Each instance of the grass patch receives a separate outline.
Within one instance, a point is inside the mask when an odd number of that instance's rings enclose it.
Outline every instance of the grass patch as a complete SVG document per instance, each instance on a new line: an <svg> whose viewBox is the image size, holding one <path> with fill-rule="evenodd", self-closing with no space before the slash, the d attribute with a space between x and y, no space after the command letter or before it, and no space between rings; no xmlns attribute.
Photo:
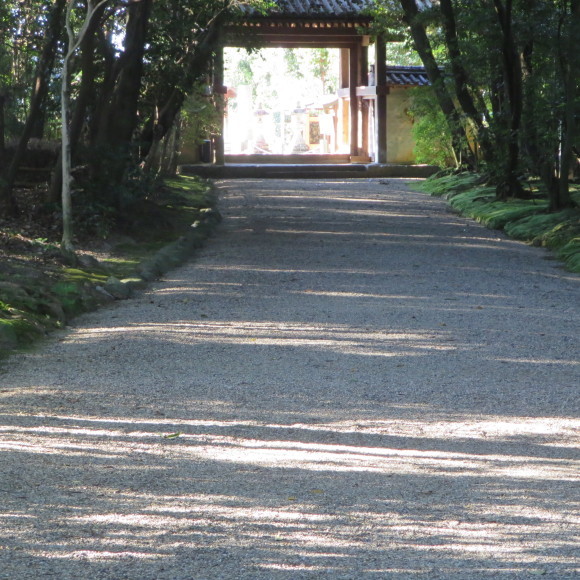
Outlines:
<svg viewBox="0 0 580 580"><path fill-rule="evenodd" d="M4 351L20 347L24 344L29 343L36 340L44 335L44 329L43 325L37 322L32 318L24 316L22 317L16 317L9 319L0 319L0 354Z"/></svg>
<svg viewBox="0 0 580 580"><path fill-rule="evenodd" d="M481 178L478 174L463 173L459 174L441 175L437 174L418 185L418 190L433 196L442 197L447 197L472 189L476 189L481 182Z"/></svg>
<svg viewBox="0 0 580 580"><path fill-rule="evenodd" d="M103 266L114 276L121 279L130 277L134 275L140 262L140 258L135 251L130 257L112 257L102 260ZM118 248L117 251L124 252L131 252L131 248L129 245L129 249ZM142 258L148 255L144 252L140 254Z"/></svg>
<svg viewBox="0 0 580 580"><path fill-rule="evenodd" d="M548 199L539 195L529 200L512 199L501 201L496 199L495 188L483 185L481 177L476 174L465 173L456 175L435 176L424 181L419 187L419 191L438 197L444 197L455 211L464 216L475 220L492 229L502 230L512 238L555 250L556 254L565 264L570 271L580 273L580 208L580 188L576 185L571 187L571 195L578 207L554 213L548 213Z"/></svg>
<svg viewBox="0 0 580 580"><path fill-rule="evenodd" d="M65 268L63 272L65 280L69 281L76 284L89 283L95 284L102 283L106 282L108 276L102 273L92 272L75 268Z"/></svg>

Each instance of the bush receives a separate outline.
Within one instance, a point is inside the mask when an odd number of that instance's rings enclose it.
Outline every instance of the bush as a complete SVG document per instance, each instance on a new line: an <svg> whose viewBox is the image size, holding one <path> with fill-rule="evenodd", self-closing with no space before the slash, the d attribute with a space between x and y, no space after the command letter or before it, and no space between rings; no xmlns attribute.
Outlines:
<svg viewBox="0 0 580 580"><path fill-rule="evenodd" d="M416 144L414 150L417 163L422 163L444 167L452 167L456 165L452 146L451 137L446 119L439 106L431 89L427 87L411 88L411 107L408 113L413 122L412 132Z"/></svg>

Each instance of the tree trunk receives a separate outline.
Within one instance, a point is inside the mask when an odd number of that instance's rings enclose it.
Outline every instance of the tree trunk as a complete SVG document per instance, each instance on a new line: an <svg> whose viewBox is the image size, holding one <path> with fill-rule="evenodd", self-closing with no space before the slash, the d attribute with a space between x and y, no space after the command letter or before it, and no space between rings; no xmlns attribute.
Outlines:
<svg viewBox="0 0 580 580"><path fill-rule="evenodd" d="M115 75L116 81L112 94L110 94L99 122L97 145L101 150L107 150L110 156L105 163L98 158L93 166L93 174L98 177L105 176L106 182L118 184L122 181L127 165L131 142L138 120L137 114L143 69L143 61L152 0L142 0L129 4L127 25L124 43L124 51L118 62L120 73ZM120 199L113 199L113 203L118 203Z"/></svg>
<svg viewBox="0 0 580 580"><path fill-rule="evenodd" d="M98 11L110 0L98 0L96 5L89 0L87 3L86 14L83 24L76 39L72 28L71 15L76 0L68 0L65 22L68 39L68 49L63 62L61 77L61 131L62 197L63 234L61 244L61 249L66 256L74 253L73 240L73 228L71 194L72 178L71 147L70 106L70 86L69 82L70 70L70 61L76 51L85 38L91 26L94 17L98 15Z"/></svg>
<svg viewBox="0 0 580 580"><path fill-rule="evenodd" d="M470 151L467 137L463 129L459 113L453 101L446 88L443 76L436 62L425 27L418 17L419 11L415 0L399 0L404 12L404 19L410 30L414 45L423 63L441 109L447 119L452 141L452 145L459 160L466 151L470 157Z"/></svg>
<svg viewBox="0 0 580 580"><path fill-rule="evenodd" d="M4 94L0 93L0 182L1 182L5 167L6 163L5 128L5 106L6 98Z"/></svg>
<svg viewBox="0 0 580 580"><path fill-rule="evenodd" d="M72 237L72 215L71 192L72 177L71 168L69 118L70 86L69 88L69 63L72 53L70 49L64 60L61 79L61 166L63 233L61 243L62 250L66 253L74 252ZM73 45L74 39L69 33L69 44Z"/></svg>
<svg viewBox="0 0 580 580"><path fill-rule="evenodd" d="M573 158L573 148L577 137L578 125L577 119L580 107L580 87L578 79L580 78L580 60L577 47L577 33L580 28L580 0L571 0L570 7L569 23L567 29L567 36L563 51L562 68L565 97L565 113L562 126L561 157L557 193L550 198L550 209L554 211L568 207L573 205L569 189L570 172Z"/></svg>
<svg viewBox="0 0 580 580"><path fill-rule="evenodd" d="M74 161L76 151L85 121L87 108L95 91L95 60L94 56L95 44L95 35L105 9L104 5L97 8L89 21L89 25L80 46L81 50L81 63L82 77L78 95L70 121L70 142L71 156ZM52 174L47 200L53 203L58 201L62 191L62 149L60 149L55 168Z"/></svg>
<svg viewBox="0 0 580 580"><path fill-rule="evenodd" d="M182 128L182 120L180 114L176 119L172 135L173 138L166 168L166 174L170 176L175 176L178 172L178 165L181 152Z"/></svg>
<svg viewBox="0 0 580 580"><path fill-rule="evenodd" d="M484 160L491 160L493 150L483 122L484 111L478 111L468 87L469 83L469 76L462 63L462 57L458 37L454 10L451 0L440 0L440 7L446 44L451 63L451 67L457 99L464 113L470 121L472 125L476 142L480 145ZM480 105L484 99L479 99Z"/></svg>
<svg viewBox="0 0 580 580"><path fill-rule="evenodd" d="M523 105L522 72L521 62L517 52L512 23L512 0L506 0L505 7L500 0L494 0L497 15L502 35L501 53L502 57L504 89L506 97L504 110L507 121L505 129L505 138L507 142L507 154L502 176L497 187L497 198L504 200L510 197L520 197L524 194L518 175L520 151L520 129Z"/></svg>
<svg viewBox="0 0 580 580"><path fill-rule="evenodd" d="M88 129L88 140L91 147L94 148L98 147L99 129L108 110L108 103L114 90L116 80L120 72L120 70L117 64L114 50L104 30L100 27L97 31L97 39L98 41L97 50L103 59L103 66L104 70L102 74L103 79L100 84L99 91L99 97L96 104L94 113L90 119Z"/></svg>
<svg viewBox="0 0 580 580"><path fill-rule="evenodd" d="M174 122L174 125L169 133L165 136L163 151L161 159L161 175L166 176L174 176L177 174L177 170L181 137L181 118L178 113Z"/></svg>
<svg viewBox="0 0 580 580"><path fill-rule="evenodd" d="M0 210L10 214L16 213L16 201L13 195L13 189L17 174L39 116L41 115L43 105L48 89L48 81L52 73L58 42L61 36L64 10L67 0L56 0L47 18L46 34L43 49L38 62L35 83L31 99L30 108L27 119L6 174L4 183L0 187Z"/></svg>

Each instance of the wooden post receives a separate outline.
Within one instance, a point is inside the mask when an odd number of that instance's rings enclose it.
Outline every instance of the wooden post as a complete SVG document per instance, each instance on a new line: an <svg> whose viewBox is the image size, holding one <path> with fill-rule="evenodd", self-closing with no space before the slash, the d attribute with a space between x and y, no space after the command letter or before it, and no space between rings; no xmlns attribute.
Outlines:
<svg viewBox="0 0 580 580"><path fill-rule="evenodd" d="M214 87L213 87L219 124L218 133L214 138L215 160L215 165L225 165L225 152L224 131L225 121L224 117L225 113L225 96L226 90L224 84L224 51L223 44L220 43L216 50L214 62Z"/></svg>
<svg viewBox="0 0 580 580"><path fill-rule="evenodd" d="M377 146L377 163L387 163L387 96L388 90L387 83L386 46L383 35L379 35L376 40L375 45L376 57L375 62L376 94L377 92L376 107L376 124Z"/></svg>
<svg viewBox="0 0 580 580"><path fill-rule="evenodd" d="M361 132L361 138L362 142L360 155L367 158L369 157L369 101L365 99L361 99L360 105L361 109L361 125L362 123Z"/></svg>
<svg viewBox="0 0 580 580"><path fill-rule="evenodd" d="M350 49L349 68L349 81L350 103L350 156L359 156L359 148L358 144L359 138L359 106L357 94L357 84L359 80L359 61L360 45L358 44Z"/></svg>
<svg viewBox="0 0 580 580"><path fill-rule="evenodd" d="M339 88L348 88L349 84L349 50L347 49L341 48L339 54Z"/></svg>
<svg viewBox="0 0 580 580"><path fill-rule="evenodd" d="M369 108L368 101L362 98L361 97L359 104L361 111L361 147L360 156L369 157ZM359 69L359 86L368 86L369 79L368 68L368 50L367 45L363 43L360 50Z"/></svg>

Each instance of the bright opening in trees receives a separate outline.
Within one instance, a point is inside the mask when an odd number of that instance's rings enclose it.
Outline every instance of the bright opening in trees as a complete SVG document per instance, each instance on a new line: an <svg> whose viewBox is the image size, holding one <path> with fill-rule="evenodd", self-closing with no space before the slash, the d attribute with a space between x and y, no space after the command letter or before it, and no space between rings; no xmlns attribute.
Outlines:
<svg viewBox="0 0 580 580"><path fill-rule="evenodd" d="M334 105L338 99L339 51L335 49L295 49L269 48L250 53L243 49L228 48L225 52L225 83L228 88L225 132L226 152L234 154L252 154L259 153L286 154L307 152L314 153L328 153L331 146L336 114Z"/></svg>

